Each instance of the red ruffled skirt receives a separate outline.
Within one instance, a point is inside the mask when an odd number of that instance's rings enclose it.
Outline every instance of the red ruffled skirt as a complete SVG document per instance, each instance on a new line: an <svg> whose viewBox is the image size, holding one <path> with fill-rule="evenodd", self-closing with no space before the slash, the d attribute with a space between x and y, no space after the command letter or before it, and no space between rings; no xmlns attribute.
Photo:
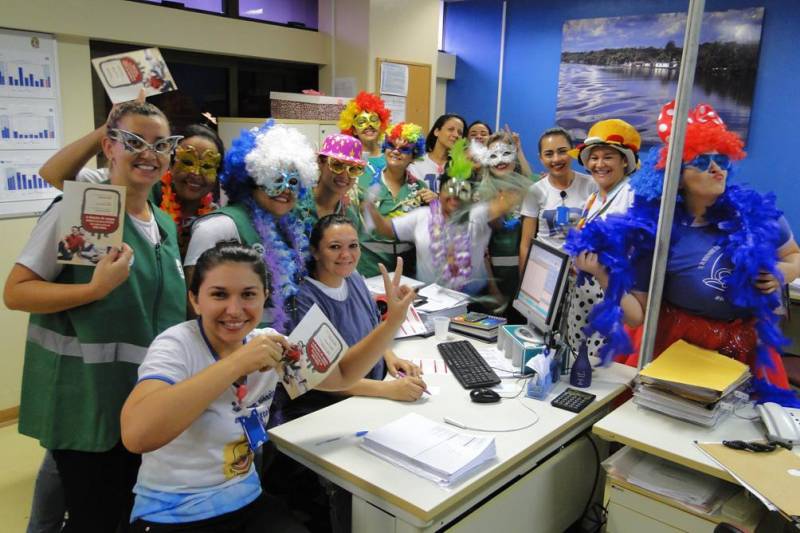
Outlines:
<svg viewBox="0 0 800 533"><path fill-rule="evenodd" d="M679 339L706 349L713 350L736 359L748 365L753 375L766 381L774 386L784 389L790 388L786 372L780 354L772 348L768 348L772 368L755 368L757 337L754 325L755 319L738 319L731 322L711 319L695 315L672 305L664 304L661 309L654 351L654 358ZM614 361L631 366L637 366L643 328L628 330L635 350L632 354L616 356Z"/></svg>

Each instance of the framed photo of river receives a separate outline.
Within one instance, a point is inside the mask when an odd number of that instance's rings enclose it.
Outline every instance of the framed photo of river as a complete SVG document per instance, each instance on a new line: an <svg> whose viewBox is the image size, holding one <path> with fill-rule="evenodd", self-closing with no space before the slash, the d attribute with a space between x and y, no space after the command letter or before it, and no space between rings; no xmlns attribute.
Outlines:
<svg viewBox="0 0 800 533"><path fill-rule="evenodd" d="M687 13L664 13L637 16L568 20L563 27L556 121L577 139L584 139L592 123L609 118L622 118L640 130L644 146L659 143L656 131L656 115L663 104L675 98ZM764 7L706 12L703 18L691 106L701 103L710 103L729 127L746 141L753 98L760 46Z"/></svg>

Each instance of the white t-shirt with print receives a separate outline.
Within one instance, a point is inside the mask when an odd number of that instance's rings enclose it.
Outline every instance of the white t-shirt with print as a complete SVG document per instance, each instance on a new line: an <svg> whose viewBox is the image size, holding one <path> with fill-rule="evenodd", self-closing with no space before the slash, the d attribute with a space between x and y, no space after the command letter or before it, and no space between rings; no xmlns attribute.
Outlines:
<svg viewBox="0 0 800 533"><path fill-rule="evenodd" d="M587 200L591 194L597 191L597 185L590 176L575 171L573 180L569 187L563 191L552 185L548 176L531 185L525 196L521 209L521 214L526 217L538 219L537 239L559 249L563 247L568 230L574 227L580 219L582 212ZM569 225L555 225L557 208L563 205L569 209ZM561 192L567 193L562 201Z"/></svg>
<svg viewBox="0 0 800 533"><path fill-rule="evenodd" d="M440 165L432 160L427 152L423 159L412 162L408 167L407 171L410 175L419 180L423 180L432 191L438 192L438 176L444 172L444 165Z"/></svg>
<svg viewBox="0 0 800 533"><path fill-rule="evenodd" d="M430 235L431 207L425 206L416 209L409 214L391 219L395 234L398 240L413 242L416 248L417 279L426 283L441 282L442 272L437 272L434 267L432 255L430 251ZM482 203L472 207L469 212L469 225L471 264L472 268L471 280L461 291L470 294L477 294L487 283L487 272L485 266L484 257L491 235L491 228L488 223L489 209L488 204Z"/></svg>
<svg viewBox="0 0 800 533"><path fill-rule="evenodd" d="M254 407L266 426L278 378L274 369L264 372L255 372L247 375L247 393L243 402L243 408L239 408L233 385L229 387L182 433L172 441L157 450L143 454L136 487L171 493L190 493L221 488L224 484L240 482L254 470L253 455L237 417L248 415ZM196 375L216 362L203 337L197 319L170 327L154 340L138 370L139 380L158 379L174 385ZM259 334L278 335L274 329L255 329L247 339Z"/></svg>

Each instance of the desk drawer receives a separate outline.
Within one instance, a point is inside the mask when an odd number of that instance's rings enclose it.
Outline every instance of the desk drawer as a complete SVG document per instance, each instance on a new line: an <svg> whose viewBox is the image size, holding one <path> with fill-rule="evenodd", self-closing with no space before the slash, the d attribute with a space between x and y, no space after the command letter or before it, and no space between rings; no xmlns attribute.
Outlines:
<svg viewBox="0 0 800 533"><path fill-rule="evenodd" d="M702 518L623 487L611 481L607 481L606 488L606 497L608 501L608 512L607 533L640 533L644 531L651 533L688 531L686 532L713 533L716 523Z"/></svg>

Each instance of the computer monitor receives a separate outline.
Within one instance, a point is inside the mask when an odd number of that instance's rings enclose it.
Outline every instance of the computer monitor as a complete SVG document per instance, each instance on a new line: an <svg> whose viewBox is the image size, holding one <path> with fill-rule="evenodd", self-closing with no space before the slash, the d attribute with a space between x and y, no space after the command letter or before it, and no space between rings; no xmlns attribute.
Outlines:
<svg viewBox="0 0 800 533"><path fill-rule="evenodd" d="M540 334L548 333L554 329L560 305L568 286L569 254L533 238L530 247L518 293L512 304Z"/></svg>

